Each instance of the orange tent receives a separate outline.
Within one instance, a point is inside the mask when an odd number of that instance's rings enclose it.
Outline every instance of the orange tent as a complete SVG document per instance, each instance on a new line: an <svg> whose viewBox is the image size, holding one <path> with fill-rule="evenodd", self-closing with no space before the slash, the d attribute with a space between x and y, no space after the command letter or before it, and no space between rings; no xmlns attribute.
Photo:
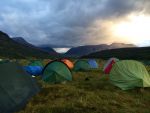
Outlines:
<svg viewBox="0 0 150 113"><path fill-rule="evenodd" d="M60 60L65 63L70 69L73 69L74 65L73 62L69 61L71 60L65 59Z"/></svg>

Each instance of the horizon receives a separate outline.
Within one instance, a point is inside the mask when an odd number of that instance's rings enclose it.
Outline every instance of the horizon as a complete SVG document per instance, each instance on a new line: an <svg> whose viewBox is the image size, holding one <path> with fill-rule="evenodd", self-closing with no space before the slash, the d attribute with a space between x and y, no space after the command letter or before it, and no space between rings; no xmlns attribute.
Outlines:
<svg viewBox="0 0 150 113"><path fill-rule="evenodd" d="M142 47L150 46L150 6L150 0L129 0L125 1L115 0L75 0L77 1L71 0L63 0L65 1L57 0L4 0L6 1L1 1L0 6L1 4L0 11L0 30L7 33L10 37L22 37L28 42L34 45L50 44L59 45L63 45L75 47L83 45L89 45L110 44L115 42L122 43L133 44L137 46Z"/></svg>
<svg viewBox="0 0 150 113"><path fill-rule="evenodd" d="M80 46L76 46L76 47L58 47L56 48L56 47L52 47L57 53L61 53L64 54L64 53L67 53L71 48L81 47L81 46L93 46L93 45L80 45ZM136 47L149 47L149 46L138 46L138 45L135 45ZM117 42L114 42L110 44L106 44L106 45L111 45L111 44L117 43ZM123 43L123 44L127 44L127 43ZM101 44L98 44L98 45L101 45ZM122 43L121 44L122 44Z"/></svg>
<svg viewBox="0 0 150 113"><path fill-rule="evenodd" d="M149 45L147 46L148 45L143 46L137 45L130 43L124 43L114 42L109 44L107 43L99 44L93 45L95 44L91 45L82 45L76 46L62 45L56 45L52 44L40 45L34 45L33 43L33 45L38 47L43 46L54 48L52 49L55 50L57 53L64 54L70 50L72 48L80 47L85 46L93 46L106 44L105 45L119 44L129 44L133 45L137 47L149 47ZM28 42L24 39L23 38L23 37L9 37L12 38L21 38L27 42L27 43L32 44Z"/></svg>

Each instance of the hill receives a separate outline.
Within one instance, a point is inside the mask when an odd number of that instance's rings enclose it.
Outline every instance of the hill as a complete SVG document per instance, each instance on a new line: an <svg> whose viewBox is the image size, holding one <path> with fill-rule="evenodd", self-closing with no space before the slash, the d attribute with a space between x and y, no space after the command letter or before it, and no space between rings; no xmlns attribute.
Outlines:
<svg viewBox="0 0 150 113"><path fill-rule="evenodd" d="M107 59L112 57L116 57L120 59L137 59L150 60L150 47L136 47L134 48L125 48L115 49L105 50L90 54L82 57L83 58L98 58Z"/></svg>
<svg viewBox="0 0 150 113"><path fill-rule="evenodd" d="M35 46L27 42L24 38L20 37L13 37L12 39L17 42L23 45L26 45L31 47L35 47Z"/></svg>
<svg viewBox="0 0 150 113"><path fill-rule="evenodd" d="M54 55L58 55L58 54L55 50L50 47L40 47L40 49L42 49L44 51L48 52L50 54Z"/></svg>
<svg viewBox="0 0 150 113"><path fill-rule="evenodd" d="M26 46L28 46L34 48L39 49L43 51L47 52L51 55L56 55L57 57L58 53L50 47L46 47L42 46L44 47L39 47L31 44L24 39L25 38L19 37L16 37L12 38L12 39L17 42Z"/></svg>
<svg viewBox="0 0 150 113"><path fill-rule="evenodd" d="M135 47L135 45L131 44L117 43L113 43L109 45L105 44L97 45L93 45L81 46L72 48L64 55L68 56L72 56L79 57L85 55L87 55L91 53L97 52L103 50L111 49L118 48L131 47Z"/></svg>
<svg viewBox="0 0 150 113"><path fill-rule="evenodd" d="M5 33L1 31L0 32L0 46L1 44L0 49L0 57L5 58L48 58L52 57L49 53L45 52L38 48L29 46L30 45L22 44L20 43L15 41L12 39Z"/></svg>
<svg viewBox="0 0 150 113"><path fill-rule="evenodd" d="M62 45L50 44L45 44L37 46L41 48L43 47L47 47L56 48L72 48L74 46L66 45Z"/></svg>

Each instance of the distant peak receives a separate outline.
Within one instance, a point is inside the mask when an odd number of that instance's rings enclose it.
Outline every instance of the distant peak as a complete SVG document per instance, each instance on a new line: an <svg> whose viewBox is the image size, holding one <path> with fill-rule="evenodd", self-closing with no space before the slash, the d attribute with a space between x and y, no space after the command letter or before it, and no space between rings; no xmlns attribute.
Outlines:
<svg viewBox="0 0 150 113"><path fill-rule="evenodd" d="M22 37L13 37L12 39L18 42L22 42L29 43Z"/></svg>
<svg viewBox="0 0 150 113"><path fill-rule="evenodd" d="M126 44L124 43L119 42L121 43L118 42L114 42L111 44Z"/></svg>
<svg viewBox="0 0 150 113"><path fill-rule="evenodd" d="M19 40L26 41L24 38L20 37L13 37L14 40Z"/></svg>
<svg viewBox="0 0 150 113"><path fill-rule="evenodd" d="M115 42L109 45L112 46L116 46L127 45L135 47L134 46L136 45L129 43L123 43Z"/></svg>
<svg viewBox="0 0 150 113"><path fill-rule="evenodd" d="M111 44L109 45L125 45L127 43L123 43L115 42Z"/></svg>

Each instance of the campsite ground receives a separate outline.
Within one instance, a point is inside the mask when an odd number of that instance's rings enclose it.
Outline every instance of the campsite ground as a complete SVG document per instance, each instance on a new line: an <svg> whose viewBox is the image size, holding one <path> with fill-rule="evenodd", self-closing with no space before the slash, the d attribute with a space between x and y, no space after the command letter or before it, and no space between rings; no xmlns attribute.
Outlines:
<svg viewBox="0 0 150 113"><path fill-rule="evenodd" d="M36 78L38 82L42 89L41 90L38 94L31 99L23 110L17 113L150 113L150 88L140 89L136 89L132 90L124 91L110 84L108 75L104 75L101 68L96 70L85 72L73 72L73 81L62 84L49 85L41 81L40 77ZM99 66L103 65L103 61L98 61L101 62ZM149 71L150 73L150 67L146 67ZM22 61L23 64L27 61Z"/></svg>

